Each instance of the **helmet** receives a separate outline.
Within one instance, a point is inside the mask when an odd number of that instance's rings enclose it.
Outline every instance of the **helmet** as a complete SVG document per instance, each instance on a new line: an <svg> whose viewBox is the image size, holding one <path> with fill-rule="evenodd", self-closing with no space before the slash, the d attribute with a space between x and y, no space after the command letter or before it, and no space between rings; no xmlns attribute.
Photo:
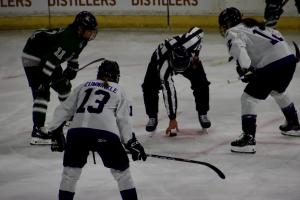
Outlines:
<svg viewBox="0 0 300 200"><path fill-rule="evenodd" d="M169 59L170 66L172 67L175 72L179 73L183 72L190 66L191 60L191 56L188 52L186 48L183 46L177 46L179 47L175 47L171 52Z"/></svg>
<svg viewBox="0 0 300 200"><path fill-rule="evenodd" d="M225 9L220 13L219 18L219 25L221 26L228 25L228 23L231 27L236 25L240 23L242 18L242 14L241 13L237 8L234 7L230 7Z"/></svg>
<svg viewBox="0 0 300 200"><path fill-rule="evenodd" d="M227 29L232 27L240 23L242 18L242 14L241 13L237 8L233 7L231 7L224 9L219 15L219 24L221 35L225 35L224 34Z"/></svg>
<svg viewBox="0 0 300 200"><path fill-rule="evenodd" d="M94 15L87 11L83 11L77 14L73 23L75 26L80 27L86 30L96 30L97 24L97 23L96 19Z"/></svg>
<svg viewBox="0 0 300 200"><path fill-rule="evenodd" d="M119 66L117 62L108 60L104 60L100 65L98 68L97 79L102 79L113 82L118 83L119 81L120 73Z"/></svg>

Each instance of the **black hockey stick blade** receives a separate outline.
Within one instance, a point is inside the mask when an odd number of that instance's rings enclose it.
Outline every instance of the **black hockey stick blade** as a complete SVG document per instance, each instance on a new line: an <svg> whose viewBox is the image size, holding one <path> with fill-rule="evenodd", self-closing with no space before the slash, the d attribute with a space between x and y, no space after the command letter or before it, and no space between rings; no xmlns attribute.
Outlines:
<svg viewBox="0 0 300 200"><path fill-rule="evenodd" d="M193 160L180 158L174 157L165 156L161 155L153 154L147 154L148 157L160 158L161 159L171 160L183 162L193 163L203 165L208 167L216 172L221 179L225 179L225 176L223 172L215 166L209 163L200 161Z"/></svg>
<svg viewBox="0 0 300 200"><path fill-rule="evenodd" d="M298 63L300 60L300 51L298 46L293 40L293 44L295 48L295 55Z"/></svg>
<svg viewBox="0 0 300 200"><path fill-rule="evenodd" d="M97 63L95 62L99 62L105 60L105 58L99 58L95 60L90 62L91 63L88 63L85 65L81 67L77 70L77 72L80 71L85 68L92 64Z"/></svg>

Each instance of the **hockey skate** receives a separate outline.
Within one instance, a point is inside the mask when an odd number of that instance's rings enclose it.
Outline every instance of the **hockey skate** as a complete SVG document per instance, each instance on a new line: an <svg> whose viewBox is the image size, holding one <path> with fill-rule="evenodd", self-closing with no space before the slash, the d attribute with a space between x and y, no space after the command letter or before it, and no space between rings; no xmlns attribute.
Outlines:
<svg viewBox="0 0 300 200"><path fill-rule="evenodd" d="M201 115L199 114L198 116L200 124L203 129L206 129L211 127L211 123L207 115Z"/></svg>
<svg viewBox="0 0 300 200"><path fill-rule="evenodd" d="M33 145L51 145L52 141L51 142L51 137L48 133L48 132L45 127L38 127L34 126L33 129L32 133L31 138L30 144Z"/></svg>
<svg viewBox="0 0 300 200"><path fill-rule="evenodd" d="M158 126L158 122L157 118L149 118L149 120L146 126L146 131L151 132L155 130L156 130L157 124Z"/></svg>
<svg viewBox="0 0 300 200"><path fill-rule="evenodd" d="M231 142L231 150L232 152L241 153L250 153L254 154L256 152L255 147L256 143L255 138L251 135L243 133L242 134L236 141Z"/></svg>
<svg viewBox="0 0 300 200"><path fill-rule="evenodd" d="M296 123L290 123L286 121L285 124L279 126L279 128L281 131L282 135L292 136L299 137L300 137L300 126L298 122Z"/></svg>

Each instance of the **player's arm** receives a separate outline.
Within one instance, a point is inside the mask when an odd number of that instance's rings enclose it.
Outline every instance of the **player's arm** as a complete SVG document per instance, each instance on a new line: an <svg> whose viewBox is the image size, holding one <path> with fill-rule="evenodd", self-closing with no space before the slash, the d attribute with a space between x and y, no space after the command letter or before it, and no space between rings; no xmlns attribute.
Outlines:
<svg viewBox="0 0 300 200"><path fill-rule="evenodd" d="M173 72L171 68L169 67L167 62L165 62L162 67L160 71L160 77L162 85L162 90L164 98L164 102L166 110L170 120L176 119L177 105L177 98L176 91L172 77Z"/></svg>
<svg viewBox="0 0 300 200"><path fill-rule="evenodd" d="M239 33L237 33L233 31L229 31L226 36L227 45L229 50L230 55L236 60L236 71L238 74L241 80L246 83L250 82L255 76L255 70L253 66L251 66L251 60L247 52L246 47L245 38L242 37L246 37L245 36Z"/></svg>
<svg viewBox="0 0 300 200"><path fill-rule="evenodd" d="M226 37L226 41L229 53L235 60L239 63L240 67L248 69L251 65L251 60L247 52L246 47L245 39L244 39L242 34L234 31L228 31L225 37Z"/></svg>
<svg viewBox="0 0 300 200"><path fill-rule="evenodd" d="M116 110L116 120L120 135L122 143L125 144L131 139L133 131L132 124L132 107L130 104L126 94L125 95L125 91L121 88L120 89L120 100L118 106Z"/></svg>
<svg viewBox="0 0 300 200"><path fill-rule="evenodd" d="M203 30L197 27L193 27L185 34L185 38L187 39L190 38L186 44L185 45L186 48L192 53L194 57L199 57L199 54L202 48L202 42L204 35L204 34Z"/></svg>
<svg viewBox="0 0 300 200"><path fill-rule="evenodd" d="M117 108L116 112L116 116L117 124L119 129L121 142L123 143L125 147L131 154L134 161L139 160L143 160L144 162L147 158L147 156L142 145L139 142L136 137L132 127L132 106L129 102L126 95L124 90L120 88L121 94L120 101Z"/></svg>
<svg viewBox="0 0 300 200"><path fill-rule="evenodd" d="M67 66L65 70L63 72L63 76L69 80L73 80L77 76L77 72L79 68L78 58L74 58L72 59L67 62Z"/></svg>
<svg viewBox="0 0 300 200"><path fill-rule="evenodd" d="M52 143L51 146L51 150L60 152L64 151L65 147L65 137L63 132L63 128L65 124L65 122L71 118L74 115L76 111L77 99L79 91L81 87L77 87L69 97L67 100L62 103L55 109L54 113L53 118L49 125L49 133L51 136Z"/></svg>
<svg viewBox="0 0 300 200"><path fill-rule="evenodd" d="M69 80L72 80L76 78L79 67L79 65L78 61L79 55L83 49L86 45L88 43L84 43L82 47L83 48L78 49L78 50L70 60L68 60L66 69L63 72L63 76Z"/></svg>
<svg viewBox="0 0 300 200"><path fill-rule="evenodd" d="M54 112L52 120L50 123L48 128L50 132L60 127L63 123L71 118L76 112L76 108L78 100L78 95L82 85L76 87L67 99L58 106L56 108Z"/></svg>

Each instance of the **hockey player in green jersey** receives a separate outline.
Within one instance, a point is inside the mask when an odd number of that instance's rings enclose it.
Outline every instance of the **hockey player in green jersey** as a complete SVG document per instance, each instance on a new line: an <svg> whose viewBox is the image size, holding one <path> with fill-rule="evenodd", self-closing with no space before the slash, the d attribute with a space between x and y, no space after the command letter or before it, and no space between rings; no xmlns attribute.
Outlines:
<svg viewBox="0 0 300 200"><path fill-rule="evenodd" d="M72 88L70 81L75 78L79 67L78 60L79 55L89 41L93 40L97 33L97 22L95 16L85 10L76 15L75 20L70 25L65 28L45 29L36 30L27 41L27 42L23 50L22 61L29 85L32 91L33 103L33 110L32 114L33 120L33 125L32 136L30 144L50 144L51 142L50 138L44 125L45 124L47 107L50 100L50 87L57 92L60 101L64 101L68 96ZM61 66L63 62L67 62L67 67L63 70Z"/></svg>

